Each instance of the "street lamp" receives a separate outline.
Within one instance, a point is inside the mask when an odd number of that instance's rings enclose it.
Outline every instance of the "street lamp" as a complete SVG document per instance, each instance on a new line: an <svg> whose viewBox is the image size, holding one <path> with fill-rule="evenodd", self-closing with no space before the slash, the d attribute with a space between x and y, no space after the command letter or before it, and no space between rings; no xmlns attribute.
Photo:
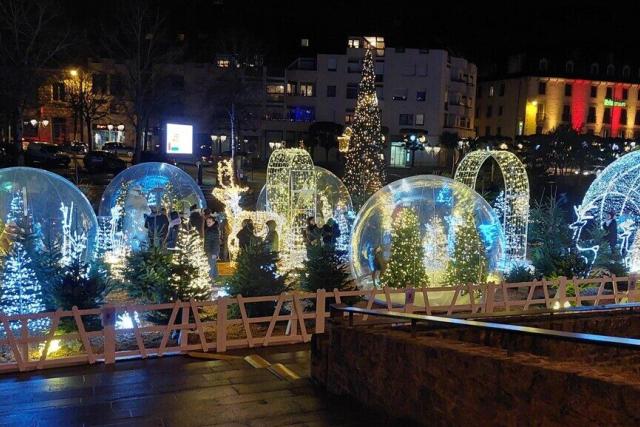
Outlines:
<svg viewBox="0 0 640 427"><path fill-rule="evenodd" d="M72 77L77 77L78 75L78 70L76 69L71 69L70 68L69 73Z"/></svg>
<svg viewBox="0 0 640 427"><path fill-rule="evenodd" d="M107 128L109 132L109 138L108 136L109 142L112 142L112 131L114 127L112 124L108 124L107 127Z"/></svg>

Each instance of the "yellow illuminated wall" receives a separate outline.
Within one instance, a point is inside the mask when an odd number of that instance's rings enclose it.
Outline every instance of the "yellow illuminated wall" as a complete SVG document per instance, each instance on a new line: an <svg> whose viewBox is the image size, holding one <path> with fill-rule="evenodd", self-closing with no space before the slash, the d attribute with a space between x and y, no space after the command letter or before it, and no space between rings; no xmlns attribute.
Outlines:
<svg viewBox="0 0 640 427"><path fill-rule="evenodd" d="M526 103L525 118L524 135L530 135L536 133L536 119L538 110L537 101L530 101Z"/></svg>

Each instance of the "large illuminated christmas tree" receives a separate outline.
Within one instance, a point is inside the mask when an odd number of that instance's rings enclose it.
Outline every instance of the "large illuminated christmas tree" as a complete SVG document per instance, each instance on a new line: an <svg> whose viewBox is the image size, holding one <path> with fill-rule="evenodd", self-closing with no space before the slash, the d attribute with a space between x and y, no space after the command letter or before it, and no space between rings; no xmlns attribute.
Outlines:
<svg viewBox="0 0 640 427"><path fill-rule="evenodd" d="M0 300L0 310L8 315L34 313L42 312L45 308L43 301L42 288L37 273L37 263L32 257L37 255L34 250L35 244L33 217L26 210L22 193L16 192L13 196L7 220L7 227L10 231L11 237L7 253L0 261L0 285L1 289ZM31 322L29 327L42 326L47 322Z"/></svg>
<svg viewBox="0 0 640 427"><path fill-rule="evenodd" d="M393 221L391 247L391 254L386 267L381 277L381 283L385 286L398 288L415 287L421 287L426 286L429 282L424 265L424 250L421 239L418 218L416 212L410 208L402 208L396 215Z"/></svg>
<svg viewBox="0 0 640 427"><path fill-rule="evenodd" d="M488 272L488 264L486 252L484 245L476 228L475 222L472 214L469 211L463 218L462 222L458 224L455 230L455 244L452 257L447 266L445 282L450 285L464 285L474 283L483 283L486 281Z"/></svg>
<svg viewBox="0 0 640 427"><path fill-rule="evenodd" d="M386 179L385 174L385 163L383 153L383 137L381 127L380 111L376 94L375 79L375 62L373 49L367 49L363 63L362 78L360 82L356 107L352 128L352 133L349 144L349 150L346 155L346 164L344 181L352 197L354 206L357 211L369 197L384 185Z"/></svg>

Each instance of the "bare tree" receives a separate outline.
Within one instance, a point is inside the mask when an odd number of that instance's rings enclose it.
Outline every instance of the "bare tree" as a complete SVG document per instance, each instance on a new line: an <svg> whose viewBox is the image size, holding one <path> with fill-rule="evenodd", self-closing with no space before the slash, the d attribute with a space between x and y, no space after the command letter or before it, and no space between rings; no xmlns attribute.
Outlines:
<svg viewBox="0 0 640 427"><path fill-rule="evenodd" d="M171 62L176 52L170 48L164 33L165 16L161 12L157 5L149 0L120 1L119 13L116 21L105 29L105 48L111 57L122 61L125 100L120 107L130 119L135 129L134 162L139 162L147 133L150 118L159 110L164 93L161 89L166 78L163 72L163 65Z"/></svg>
<svg viewBox="0 0 640 427"><path fill-rule="evenodd" d="M14 144L20 149L25 108L37 102L37 90L46 79L46 68L51 66L55 58L69 46L67 32L61 30L69 26L59 24L60 17L56 6L45 0L1 0L0 5L0 105L12 124Z"/></svg>
<svg viewBox="0 0 640 427"><path fill-rule="evenodd" d="M103 90L93 85L92 74L80 69L72 69L66 77L65 84L67 100L75 115L80 118L80 129L82 129L82 121L86 127L89 151L93 151L92 123L106 117L109 113L109 108L110 96Z"/></svg>

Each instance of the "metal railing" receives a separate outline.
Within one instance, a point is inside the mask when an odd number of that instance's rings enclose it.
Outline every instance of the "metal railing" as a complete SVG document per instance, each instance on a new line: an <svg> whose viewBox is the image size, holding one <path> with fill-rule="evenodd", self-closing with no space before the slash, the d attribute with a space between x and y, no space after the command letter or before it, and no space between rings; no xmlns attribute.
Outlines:
<svg viewBox="0 0 640 427"><path fill-rule="evenodd" d="M332 304L331 312L347 313L350 328L354 326L354 315L373 316L395 319L410 325L411 337L417 337L417 323L428 323L456 327L462 327L503 332L522 335L527 335L590 344L610 346L640 350L640 339L585 333L567 332L534 327L492 322L426 315L411 314L388 311L380 311L370 310L354 307L348 307ZM632 304L630 308L639 308L640 304ZM616 308L624 308L620 306Z"/></svg>

